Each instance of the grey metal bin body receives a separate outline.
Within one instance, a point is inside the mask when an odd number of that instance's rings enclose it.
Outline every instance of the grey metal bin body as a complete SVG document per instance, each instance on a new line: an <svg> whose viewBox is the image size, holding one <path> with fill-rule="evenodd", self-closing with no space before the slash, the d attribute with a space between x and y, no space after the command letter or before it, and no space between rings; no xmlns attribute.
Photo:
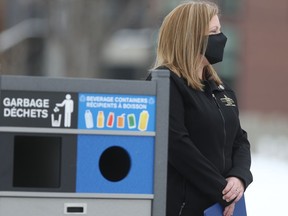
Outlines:
<svg viewBox="0 0 288 216"><path fill-rule="evenodd" d="M168 127L169 87L169 72L164 70L152 71L152 81L105 80L91 79L57 78L6 76L0 77L0 97L1 101L0 116L0 215L15 216L87 215L120 216L158 216L165 215L167 158ZM124 113L126 124L131 124L116 128L116 117L121 117L120 111ZM103 94L107 103L90 103L88 112L86 99L103 99ZM114 171L110 169L117 167L117 162L125 167ZM100 125L102 116L105 111L105 125ZM121 109L124 101L131 101L126 103L126 108ZM114 107L116 112L110 112L108 108ZM99 116L89 117L97 111ZM115 102L110 104L109 98ZM100 105L103 111L98 111ZM110 157L103 157L104 153Z"/></svg>

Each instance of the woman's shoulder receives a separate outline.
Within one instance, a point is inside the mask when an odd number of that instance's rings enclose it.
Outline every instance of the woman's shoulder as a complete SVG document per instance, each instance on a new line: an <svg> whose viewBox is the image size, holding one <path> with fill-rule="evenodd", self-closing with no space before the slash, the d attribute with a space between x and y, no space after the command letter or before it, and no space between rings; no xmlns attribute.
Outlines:
<svg viewBox="0 0 288 216"><path fill-rule="evenodd" d="M167 67L165 66L161 66L155 69L160 70L168 70L170 73L170 81L174 82L177 85L181 86L185 85L183 86L187 85L187 83L184 78L178 75L178 74Z"/></svg>
<svg viewBox="0 0 288 216"><path fill-rule="evenodd" d="M222 84L220 86L222 85L224 90L227 92L230 92L235 95L234 89L230 86L230 84L225 81L222 81Z"/></svg>
<svg viewBox="0 0 288 216"><path fill-rule="evenodd" d="M160 66L155 69L156 70L168 70L170 73L170 90L174 91L174 90L178 91L182 94L186 95L188 90L191 89L188 85L188 82L182 77L181 77L176 73L167 67L165 66ZM151 80L151 74L150 74L147 79L147 80Z"/></svg>
<svg viewBox="0 0 288 216"><path fill-rule="evenodd" d="M146 80L150 80L148 81L152 80L152 72L151 71L156 70L154 71L161 70L168 70L170 73L170 79L171 77L172 72L173 73L168 67L164 66L160 66L150 71L147 77Z"/></svg>

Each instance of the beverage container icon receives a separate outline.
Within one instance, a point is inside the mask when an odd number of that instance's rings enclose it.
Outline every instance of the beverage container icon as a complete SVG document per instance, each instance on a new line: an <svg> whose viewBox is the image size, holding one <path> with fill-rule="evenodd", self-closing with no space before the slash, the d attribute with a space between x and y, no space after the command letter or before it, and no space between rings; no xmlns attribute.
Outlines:
<svg viewBox="0 0 288 216"><path fill-rule="evenodd" d="M112 112L111 111L108 115L106 126L110 128L112 128L114 124L114 113Z"/></svg>
<svg viewBox="0 0 288 216"><path fill-rule="evenodd" d="M132 113L127 115L128 128L131 129L136 128L136 121L135 114Z"/></svg>
<svg viewBox="0 0 288 216"><path fill-rule="evenodd" d="M102 111L98 111L97 120L97 128L103 128L104 126L105 117L104 116L104 112Z"/></svg>
<svg viewBox="0 0 288 216"><path fill-rule="evenodd" d="M138 125L138 130L142 131L146 131L148 126L149 116L149 115L148 111L145 110L141 112L140 115Z"/></svg>
<svg viewBox="0 0 288 216"><path fill-rule="evenodd" d="M85 113L85 122L86 128L87 128L89 129L94 127L93 116L90 110L86 110Z"/></svg>
<svg viewBox="0 0 288 216"><path fill-rule="evenodd" d="M117 116L117 128L124 128L125 126L125 114L121 114L123 115Z"/></svg>

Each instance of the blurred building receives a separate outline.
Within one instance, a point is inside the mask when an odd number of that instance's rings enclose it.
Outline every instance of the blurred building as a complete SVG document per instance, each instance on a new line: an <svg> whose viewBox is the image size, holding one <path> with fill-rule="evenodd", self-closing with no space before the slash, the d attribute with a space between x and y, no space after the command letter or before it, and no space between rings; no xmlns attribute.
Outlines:
<svg viewBox="0 0 288 216"><path fill-rule="evenodd" d="M253 0L245 0L245 6L242 11L243 21L240 26L242 39L241 44L242 73L239 79L239 87L243 109L253 111L260 111L266 113L277 113L288 114L288 101L286 95L288 91L288 87L287 83L288 79L288 44L287 40L288 36L288 0L269 1Z"/></svg>

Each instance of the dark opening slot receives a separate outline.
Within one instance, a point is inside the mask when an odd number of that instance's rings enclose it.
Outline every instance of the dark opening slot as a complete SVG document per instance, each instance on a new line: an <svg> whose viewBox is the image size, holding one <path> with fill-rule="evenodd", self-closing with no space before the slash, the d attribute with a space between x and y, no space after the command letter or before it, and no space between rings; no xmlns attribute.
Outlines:
<svg viewBox="0 0 288 216"><path fill-rule="evenodd" d="M126 177L130 171L131 163L130 157L128 153L124 148L117 146L114 146L107 148L102 154L99 161L99 165L100 171L104 178L105 178L110 181L115 182L120 181Z"/></svg>
<svg viewBox="0 0 288 216"><path fill-rule="evenodd" d="M60 187L61 149L61 137L27 136L15 136L14 141L14 158L13 181L13 187L25 187L48 188L56 188Z"/></svg>
<svg viewBox="0 0 288 216"><path fill-rule="evenodd" d="M83 213L84 212L84 208L82 207L67 207L67 213Z"/></svg>

